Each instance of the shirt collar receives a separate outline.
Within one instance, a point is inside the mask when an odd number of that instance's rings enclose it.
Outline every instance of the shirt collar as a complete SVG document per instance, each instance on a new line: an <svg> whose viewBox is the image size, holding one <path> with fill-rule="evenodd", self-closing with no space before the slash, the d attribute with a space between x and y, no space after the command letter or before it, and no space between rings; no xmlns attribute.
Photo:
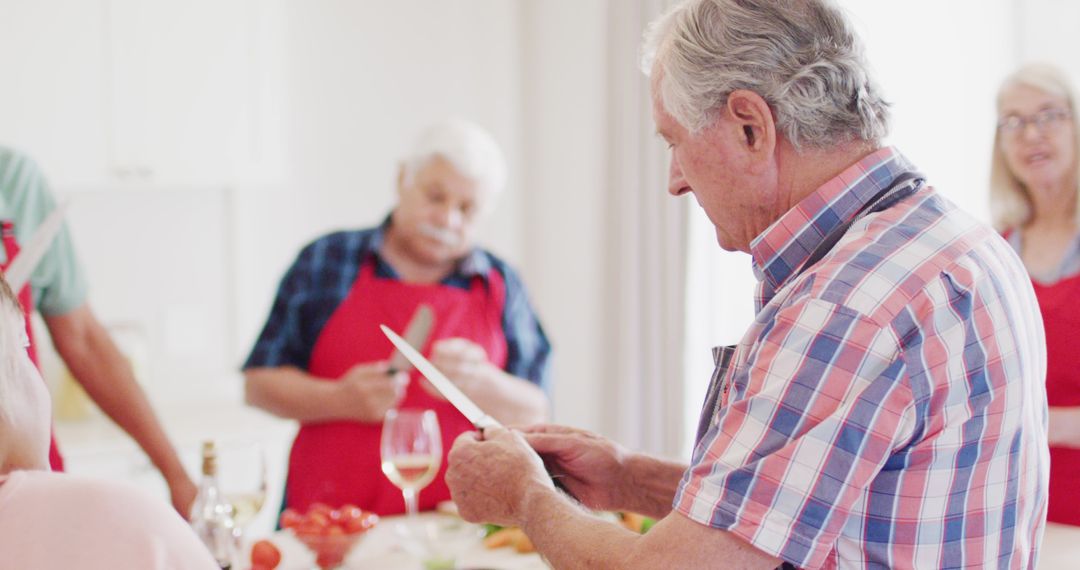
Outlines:
<svg viewBox="0 0 1080 570"><path fill-rule="evenodd" d="M896 148L888 147L878 150L855 163L817 189L784 214L753 240L750 244L754 273L759 282L758 309L764 306L776 291L790 279L831 231L849 219L879 191L889 186L897 176L915 168Z"/></svg>
<svg viewBox="0 0 1080 570"><path fill-rule="evenodd" d="M459 260L453 272L448 278L452 279L456 277L469 278L476 276L486 278L492 267L491 260L478 248L474 247ZM385 238L385 234L391 224L393 214L388 214L372 234L368 243L365 253L373 255L384 266L389 267L389 265L380 253L382 244Z"/></svg>

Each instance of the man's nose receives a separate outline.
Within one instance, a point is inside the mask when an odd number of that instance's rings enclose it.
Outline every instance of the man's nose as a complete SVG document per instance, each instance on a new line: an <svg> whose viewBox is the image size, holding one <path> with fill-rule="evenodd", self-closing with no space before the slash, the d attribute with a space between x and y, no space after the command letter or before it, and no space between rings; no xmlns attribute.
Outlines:
<svg viewBox="0 0 1080 570"><path fill-rule="evenodd" d="M668 193L674 196L678 196L689 190L689 188L677 160L673 157L670 159L669 172L669 182Z"/></svg>
<svg viewBox="0 0 1080 570"><path fill-rule="evenodd" d="M438 209L438 221L442 227L450 229L455 229L460 227L463 221L463 217L461 211L457 208L453 206L446 206Z"/></svg>

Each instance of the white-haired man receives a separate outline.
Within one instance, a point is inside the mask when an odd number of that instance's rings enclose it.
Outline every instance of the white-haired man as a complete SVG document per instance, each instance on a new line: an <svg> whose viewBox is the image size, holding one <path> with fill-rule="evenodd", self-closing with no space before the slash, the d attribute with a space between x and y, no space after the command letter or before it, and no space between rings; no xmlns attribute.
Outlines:
<svg viewBox="0 0 1080 570"><path fill-rule="evenodd" d="M398 171L398 204L379 228L331 233L306 246L283 279L265 327L244 366L247 402L280 416L300 420L301 426L292 448L284 504L302 510L318 501L335 507L350 504L384 515L404 512L403 494L381 473L379 444L383 417L391 407L433 408L439 417L445 453L457 435L473 428L467 419L416 374L392 370L388 361L393 348L377 327L383 323L402 331L421 303L433 307L434 326L423 350L460 388L489 413L505 423L529 424L544 420L548 411L545 382L550 347L516 272L492 254L474 246L475 232L507 178L503 156L490 134L463 120L448 120L424 131ZM429 509L450 497L441 473L420 496L420 509Z"/></svg>
<svg viewBox="0 0 1080 570"><path fill-rule="evenodd" d="M868 75L854 33L842 13L828 0L692 0L677 6L650 29L646 51L657 130L673 149L668 191L675 196L692 193L713 223L721 248L751 253L759 282L756 319L738 346L714 350L717 368L703 408L696 447L689 467L630 452L600 437L568 428L541 426L521 433L500 429L462 435L451 452L447 481L465 518L521 526L555 568L773 568L781 564L809 568L1033 567L1045 517L1047 472L1044 336L1035 300L1016 255L991 229L972 220L923 182L903 155L880 144L887 131L887 107ZM600 522L553 488L544 465L588 508L640 511L662 519L643 537Z"/></svg>

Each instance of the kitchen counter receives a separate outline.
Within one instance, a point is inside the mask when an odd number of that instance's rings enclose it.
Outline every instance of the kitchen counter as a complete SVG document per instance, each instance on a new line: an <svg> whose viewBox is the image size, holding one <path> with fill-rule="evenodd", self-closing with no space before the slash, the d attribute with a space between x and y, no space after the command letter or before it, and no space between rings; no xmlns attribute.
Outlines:
<svg viewBox="0 0 1080 570"><path fill-rule="evenodd" d="M226 453L230 445L259 444L266 456L267 495L264 508L249 526L250 533L267 534L274 528L286 473L288 450L297 428L296 422L275 417L238 402L217 402L204 405L155 406L157 415L192 479L198 484L200 477L202 440L213 439ZM67 472L80 475L127 481L167 500L168 490L162 478L136 443L97 410L86 420L56 422L55 431ZM218 475L224 485L231 473L223 472Z"/></svg>

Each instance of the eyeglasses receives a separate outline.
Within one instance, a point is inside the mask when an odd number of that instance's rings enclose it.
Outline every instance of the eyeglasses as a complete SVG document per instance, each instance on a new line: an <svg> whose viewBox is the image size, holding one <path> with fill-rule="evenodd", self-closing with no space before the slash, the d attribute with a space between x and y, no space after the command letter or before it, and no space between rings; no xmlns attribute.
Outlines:
<svg viewBox="0 0 1080 570"><path fill-rule="evenodd" d="M999 119L997 127L1002 134L1013 136L1018 136L1025 131L1028 124L1032 124L1041 135L1057 128L1072 115L1067 111L1059 108L1043 109L1029 116L1013 114L1008 115Z"/></svg>

